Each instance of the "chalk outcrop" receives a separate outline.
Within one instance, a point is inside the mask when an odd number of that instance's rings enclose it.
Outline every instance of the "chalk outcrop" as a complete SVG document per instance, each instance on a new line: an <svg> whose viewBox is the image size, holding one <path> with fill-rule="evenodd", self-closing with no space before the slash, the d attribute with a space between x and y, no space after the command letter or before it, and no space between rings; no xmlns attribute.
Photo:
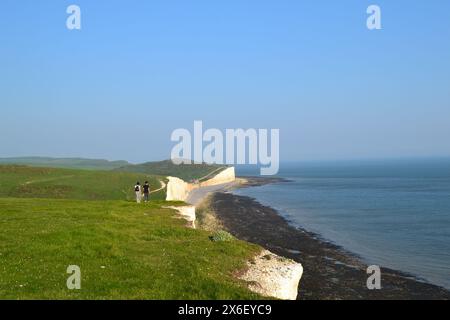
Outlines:
<svg viewBox="0 0 450 320"><path fill-rule="evenodd" d="M264 250L253 260L248 263L248 270L238 278L248 282L249 289L264 296L277 298L284 300L296 300L298 293L298 286L303 273L303 268L301 264L289 259L275 255L269 251Z"/></svg>
<svg viewBox="0 0 450 320"><path fill-rule="evenodd" d="M164 207L164 208L176 210L180 216L184 219L188 221L188 222L192 228L196 228L195 224L196 218L196 210L195 206L167 206L169 207Z"/></svg>
<svg viewBox="0 0 450 320"><path fill-rule="evenodd" d="M199 188L212 186L219 185L235 181L236 180L234 167L230 167L221 171L210 179L196 183L189 183L179 178L175 177L168 177L167 191L166 200L169 201L186 201L191 191Z"/></svg>
<svg viewBox="0 0 450 320"><path fill-rule="evenodd" d="M169 201L184 201L186 200L188 196L190 191L192 191L193 187L192 185L179 178L175 177L170 177L169 175L168 179L166 196L166 200Z"/></svg>
<svg viewBox="0 0 450 320"><path fill-rule="evenodd" d="M234 167L230 167L221 171L216 175L210 179L206 180L207 181L200 182L200 187L212 186L217 185L223 184L235 181L236 179L235 173L235 169Z"/></svg>

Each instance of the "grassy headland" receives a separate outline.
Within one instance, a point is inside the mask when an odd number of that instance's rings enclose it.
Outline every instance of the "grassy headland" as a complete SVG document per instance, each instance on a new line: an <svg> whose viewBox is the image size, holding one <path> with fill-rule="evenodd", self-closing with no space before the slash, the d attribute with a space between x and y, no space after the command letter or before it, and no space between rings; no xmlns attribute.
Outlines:
<svg viewBox="0 0 450 320"><path fill-rule="evenodd" d="M0 260L0 299L252 299L261 297L250 292L245 284L235 279L232 273L246 266L245 262L259 251L257 246L237 240L218 242L210 241L211 232L186 228L186 222L164 206L177 204L164 201L164 190L152 196L152 202L137 204L133 202L133 185L138 180L149 180L154 190L160 185L161 176L141 173L44 168L17 166L0 166ZM69 290L65 284L69 276L66 272L68 265L78 265L81 269L81 290Z"/></svg>
<svg viewBox="0 0 450 320"><path fill-rule="evenodd" d="M257 247L240 241L222 242L211 242L207 231L187 229L183 220L176 218L173 211L160 208L165 202L156 202L140 206L130 202L32 199L4 199L0 200L0 223L2 232L0 236L0 299L242 299L258 298L232 277L234 271L244 267L244 261L256 252ZM81 269L81 290L68 290L66 284L67 276L66 270L69 265L78 265Z"/></svg>

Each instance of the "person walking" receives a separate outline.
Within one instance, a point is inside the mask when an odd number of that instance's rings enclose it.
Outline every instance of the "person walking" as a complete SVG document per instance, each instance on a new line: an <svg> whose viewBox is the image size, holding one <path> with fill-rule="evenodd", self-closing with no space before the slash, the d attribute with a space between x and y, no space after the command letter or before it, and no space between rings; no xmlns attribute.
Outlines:
<svg viewBox="0 0 450 320"><path fill-rule="evenodd" d="M145 181L145 185L144 183L143 187L144 201L147 202L149 201L150 187L150 186L148 182L149 181Z"/></svg>
<svg viewBox="0 0 450 320"><path fill-rule="evenodd" d="M141 202L141 189L140 182L137 182L134 188L134 190L136 194L136 202L139 203Z"/></svg>

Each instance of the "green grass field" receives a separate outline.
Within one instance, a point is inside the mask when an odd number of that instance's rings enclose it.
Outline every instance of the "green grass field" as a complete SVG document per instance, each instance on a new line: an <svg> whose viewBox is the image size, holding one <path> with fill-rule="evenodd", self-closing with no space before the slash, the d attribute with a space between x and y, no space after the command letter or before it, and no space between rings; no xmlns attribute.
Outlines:
<svg viewBox="0 0 450 320"><path fill-rule="evenodd" d="M37 198L73 199L90 200L132 200L134 197L134 186L137 181L143 182L148 179L152 190L158 190L161 185L159 180L165 180L165 177L156 176L145 174L123 172L62 169L8 165L6 166L0 165L0 197ZM165 199L165 190L152 194L152 198L160 200Z"/></svg>
<svg viewBox="0 0 450 320"><path fill-rule="evenodd" d="M184 220L179 218L174 211L162 207L177 204L155 199L148 203L136 204L121 191L132 188L137 179L143 180L142 175L131 173L21 167L17 166L0 166L0 299L254 299L260 297L250 291L232 275L245 266L245 262L258 252L258 247L238 240L222 242L214 242L209 239L211 232L186 228ZM78 265L81 270L81 290L69 290L65 284L69 276L66 272L68 265ZM150 176L153 187L159 186L158 176Z"/></svg>

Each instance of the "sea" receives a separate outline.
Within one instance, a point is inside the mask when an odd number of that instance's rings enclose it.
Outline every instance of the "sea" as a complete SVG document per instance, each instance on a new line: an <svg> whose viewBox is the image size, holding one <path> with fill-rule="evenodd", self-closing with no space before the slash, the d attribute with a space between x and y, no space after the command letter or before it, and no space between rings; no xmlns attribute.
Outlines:
<svg viewBox="0 0 450 320"><path fill-rule="evenodd" d="M370 160L326 162L314 162L282 163L278 176L290 181L250 188L238 189L234 193L254 198L263 204L275 209L293 225L318 234L321 238L332 242L361 257L365 262L409 273L419 279L450 289L450 159L396 159L394 160ZM237 167L237 174L243 176L255 176L255 168Z"/></svg>

